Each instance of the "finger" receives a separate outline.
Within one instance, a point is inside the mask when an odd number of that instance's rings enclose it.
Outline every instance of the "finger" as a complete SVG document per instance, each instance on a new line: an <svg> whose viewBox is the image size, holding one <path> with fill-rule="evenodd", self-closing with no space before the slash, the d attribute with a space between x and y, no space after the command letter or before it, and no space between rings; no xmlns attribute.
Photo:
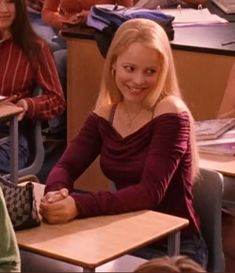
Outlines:
<svg viewBox="0 0 235 273"><path fill-rule="evenodd" d="M62 188L60 191L61 196L64 197L68 197L69 193L68 189L66 188Z"/></svg>
<svg viewBox="0 0 235 273"><path fill-rule="evenodd" d="M60 190L56 191L52 191L47 193L41 200L41 202L45 202L52 203L62 199L62 197L60 191Z"/></svg>

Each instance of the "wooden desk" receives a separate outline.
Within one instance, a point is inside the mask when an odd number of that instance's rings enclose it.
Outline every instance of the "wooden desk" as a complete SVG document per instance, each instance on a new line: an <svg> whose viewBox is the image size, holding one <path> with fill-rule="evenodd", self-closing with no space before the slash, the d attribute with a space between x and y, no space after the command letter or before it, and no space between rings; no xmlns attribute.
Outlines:
<svg viewBox="0 0 235 273"><path fill-rule="evenodd" d="M21 111L22 113L22 108L18 107L13 104L7 103L2 102L1 104L0 102L0 120L9 120L10 124L9 133L9 137L5 137L0 139L0 145L8 141L10 141L10 178L12 182L17 183L18 179L18 121L17 116Z"/></svg>
<svg viewBox="0 0 235 273"><path fill-rule="evenodd" d="M200 156L200 167L211 169L213 169L223 174L224 175L232 177L235 177L235 157L227 156L221 156L202 154Z"/></svg>
<svg viewBox="0 0 235 273"><path fill-rule="evenodd" d="M166 236L168 236L169 255L177 255L179 252L179 247L180 239L179 235L182 228L188 225L188 220L152 211L145 210L136 212L110 216L93 217L85 219L78 219L66 224L56 225L50 225L42 223L40 227L34 228L29 230L17 231L16 235L19 246L24 250L28 251L83 267L85 271L94 271L96 267L135 250ZM41 198L44 186L40 184L35 184L37 200Z"/></svg>

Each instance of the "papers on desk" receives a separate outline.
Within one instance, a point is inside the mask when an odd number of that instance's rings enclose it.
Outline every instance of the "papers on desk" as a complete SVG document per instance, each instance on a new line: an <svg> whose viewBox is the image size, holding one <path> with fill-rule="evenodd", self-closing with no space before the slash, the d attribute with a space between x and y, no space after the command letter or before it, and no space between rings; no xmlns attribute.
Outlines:
<svg viewBox="0 0 235 273"><path fill-rule="evenodd" d="M223 24L228 23L227 19L222 18L215 14L211 14L209 10L206 8L201 9L183 8L178 8L176 9L160 9L163 13L171 15L175 17L173 24L174 27L197 26L200 25Z"/></svg>
<svg viewBox="0 0 235 273"><path fill-rule="evenodd" d="M16 94L9 96L4 96L0 95L0 103L3 102L13 102L17 101L19 96Z"/></svg>
<svg viewBox="0 0 235 273"><path fill-rule="evenodd" d="M0 102L6 100L8 98L5 96L1 96L0 94Z"/></svg>
<svg viewBox="0 0 235 273"><path fill-rule="evenodd" d="M221 119L213 119L207 120L197 121L194 123L196 135L196 139L199 141L200 140L210 140L217 139L229 130L235 126L235 118L225 118Z"/></svg>
<svg viewBox="0 0 235 273"><path fill-rule="evenodd" d="M213 139L201 140L197 140L197 145L200 153L204 153L218 155L222 155L235 156L235 127L231 127L233 128L228 129L222 134L220 134L217 138Z"/></svg>

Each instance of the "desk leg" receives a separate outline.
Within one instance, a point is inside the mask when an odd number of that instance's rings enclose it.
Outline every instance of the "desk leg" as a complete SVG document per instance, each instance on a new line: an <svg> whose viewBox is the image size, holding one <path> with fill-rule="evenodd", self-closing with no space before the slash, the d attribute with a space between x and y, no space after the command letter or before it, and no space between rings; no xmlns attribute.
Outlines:
<svg viewBox="0 0 235 273"><path fill-rule="evenodd" d="M83 267L83 272L95 272L95 268L87 268Z"/></svg>
<svg viewBox="0 0 235 273"><path fill-rule="evenodd" d="M180 254L180 231L173 233L168 236L168 255L171 256L176 256Z"/></svg>
<svg viewBox="0 0 235 273"><path fill-rule="evenodd" d="M17 115L13 117L12 117L10 121L10 133L9 131L10 139L10 179L13 183L17 184L18 178L18 122Z"/></svg>

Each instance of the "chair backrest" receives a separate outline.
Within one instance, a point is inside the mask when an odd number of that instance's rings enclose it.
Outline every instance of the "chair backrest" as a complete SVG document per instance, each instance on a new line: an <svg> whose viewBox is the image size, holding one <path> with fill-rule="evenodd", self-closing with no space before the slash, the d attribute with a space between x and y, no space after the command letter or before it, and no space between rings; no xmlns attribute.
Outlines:
<svg viewBox="0 0 235 273"><path fill-rule="evenodd" d="M30 149L31 155L28 164L25 168L21 169L20 169L18 173L20 178L21 177L27 175L36 175L40 170L43 164L45 155L45 149L44 149L42 133L41 120L36 119L38 120L31 121L28 125L29 133L29 139ZM36 96L42 94L42 92L41 88L37 86L34 90L33 92L33 96Z"/></svg>
<svg viewBox="0 0 235 273"><path fill-rule="evenodd" d="M208 248L208 261L207 272L225 272L225 267L223 247L222 240L222 198L223 190L223 175L213 170L205 169L200 168L200 176L196 180L193 187L194 205L196 211L200 219L201 223L201 231Z"/></svg>
<svg viewBox="0 0 235 273"><path fill-rule="evenodd" d="M28 163L27 166L19 170L18 171L18 175L19 179L24 176L29 175L36 175L40 170L43 164L45 155L45 151L43 143L42 131L41 124L41 120L27 120L25 123L25 127L27 131L28 138L30 147L30 158ZM34 90L33 92L33 96L35 96L41 94L42 92L41 88L37 86ZM9 178L9 174L3 176L6 178Z"/></svg>

